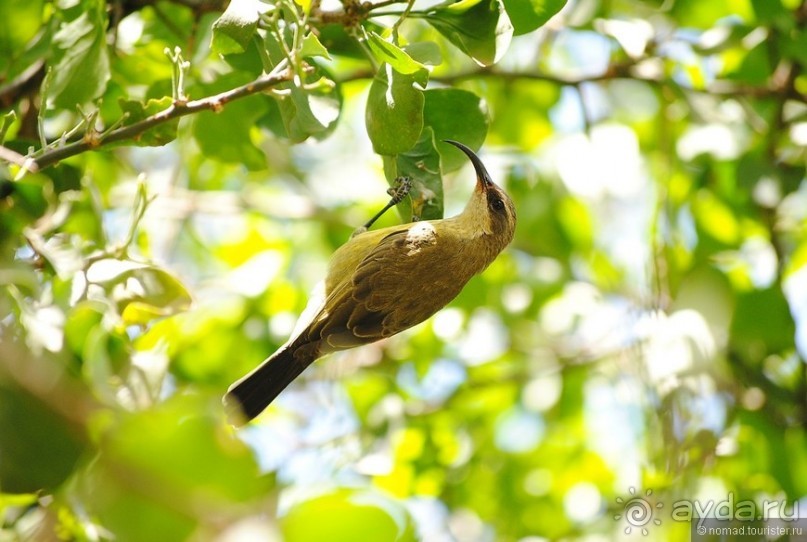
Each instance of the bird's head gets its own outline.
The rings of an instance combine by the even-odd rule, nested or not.
[[[445,142],[455,146],[465,153],[469,158],[476,172],[477,182],[475,189],[461,216],[466,220],[483,235],[494,235],[502,244],[502,248],[508,244],[513,238],[516,222],[516,214],[515,207],[511,199],[500,186],[494,183],[480,158],[468,146],[453,140],[444,140]]]

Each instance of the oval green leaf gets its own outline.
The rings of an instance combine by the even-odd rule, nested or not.
[[[226,10],[213,24],[213,30],[211,42],[211,49],[215,52],[221,54],[244,53],[257,29],[260,11],[260,3],[255,0],[232,0]]]
[[[366,121],[367,131],[376,153],[383,155],[394,155],[408,151],[417,142],[423,127],[424,92],[414,87],[417,74],[404,75],[396,71],[388,64],[384,64],[379,70],[370,87],[366,112]]]
[[[416,538],[413,521],[405,508],[397,502],[377,493],[366,491],[339,490],[335,492],[306,501],[292,508],[282,521],[283,538],[288,542],[306,542],[316,540],[326,540],[330,542],[353,542],[361,540],[371,540],[375,542],[414,542]]]
[[[53,38],[52,47],[52,57],[48,64],[48,74],[43,85],[44,93],[47,97],[49,106],[73,109],[76,105],[89,102],[100,96],[104,91],[110,76],[110,67],[106,41],[107,18],[106,13],[106,3],[98,0],[84,0],[81,4],[82,10],[59,10],[63,20]]]
[[[425,94],[424,123],[433,129],[437,148],[442,158],[442,171],[447,172],[457,170],[468,161],[466,155],[453,146],[443,142],[445,138],[459,141],[476,150],[481,146],[485,139],[488,130],[489,120],[484,100],[471,92],[459,89],[444,88],[427,90]]]
[[[542,26],[565,6],[567,0],[503,0],[505,8],[513,25],[515,35],[522,35],[533,31]]]
[[[440,6],[422,16],[452,43],[479,64],[486,67],[499,61],[509,46],[513,33],[513,26],[501,0],[464,0],[454,4]]]

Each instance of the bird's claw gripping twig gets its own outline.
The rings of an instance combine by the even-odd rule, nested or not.
[[[404,176],[395,178],[395,186],[390,187],[387,192],[391,197],[390,201],[374,216],[364,225],[353,232],[352,237],[366,231],[388,210],[402,201],[409,193],[412,187],[412,183],[411,178]]]
[[[395,184],[396,186],[388,188],[386,192],[392,198],[385,210],[392,206],[401,202],[409,193],[412,187],[412,182],[410,177],[403,176],[395,179]]]

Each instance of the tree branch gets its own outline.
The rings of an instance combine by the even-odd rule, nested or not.
[[[633,70],[635,63],[614,65],[608,70],[600,74],[576,78],[559,76],[552,74],[536,72],[508,72],[487,68],[481,68],[470,71],[448,75],[431,77],[432,81],[451,85],[465,80],[483,77],[494,77],[505,81],[528,80],[542,81],[567,86],[578,86],[584,83],[608,81],[619,79],[631,79],[655,85],[675,87],[690,92],[723,96],[772,97],[785,95],[787,98],[807,103],[807,95],[790,88],[783,88],[779,85],[763,86],[756,86],[740,85],[720,80],[702,88],[690,86],[666,77],[659,77],[637,73]]]
[[[14,164],[29,171],[34,172],[38,171],[38,167],[32,158],[27,158],[13,150],[3,146],[0,146],[0,159],[12,164]]]
[[[758,98],[783,97],[807,104],[807,94],[800,92],[796,89],[776,84],[761,86],[742,85],[720,79],[702,88],[687,85],[668,77],[643,74],[636,71],[637,62],[614,64],[604,73],[574,77],[567,77],[543,72],[503,71],[489,66],[451,74],[430,76],[430,81],[451,85],[468,80],[482,78],[495,78],[506,82],[525,80],[540,81],[563,86],[578,87],[583,84],[625,79],[640,81],[660,87],[672,87],[689,92],[728,97],[751,97]],[[339,79],[340,83],[373,78],[375,73],[367,69],[354,72],[347,77]]]
[[[184,102],[179,99],[166,109],[136,123],[118,128],[104,134],[88,134],[82,139],[43,152],[37,156],[32,157],[33,166],[41,170],[55,164],[64,159],[116,142],[135,138],[149,129],[169,121],[205,110],[218,112],[229,102],[252,95],[292,79],[293,75],[292,71],[284,66],[283,68],[261,76],[250,83],[205,98]]]

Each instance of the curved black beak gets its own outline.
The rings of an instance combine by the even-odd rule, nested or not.
[[[455,146],[465,153],[469,158],[476,172],[478,182],[477,186],[483,190],[487,190],[490,186],[494,184],[484,165],[478,156],[470,148],[463,144],[454,140],[445,139],[444,142]]]

